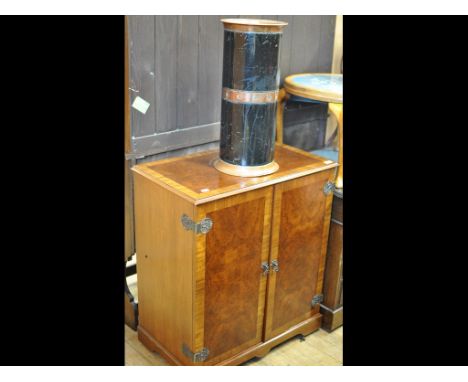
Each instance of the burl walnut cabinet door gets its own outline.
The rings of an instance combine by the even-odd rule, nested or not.
[[[323,189],[326,182],[333,180],[333,171],[324,171],[275,185],[274,195],[272,229],[270,261],[270,273],[268,281],[268,289],[265,330],[265,340],[271,339],[299,323],[319,313],[320,304],[312,305],[312,298],[321,293],[323,277],[326,246],[330,221],[332,193],[326,194]]]
[[[214,201],[197,207],[198,220],[208,216],[214,224],[206,235],[197,235],[197,245],[194,275],[195,283],[194,347],[196,350],[204,348],[208,349],[209,355],[204,364],[208,365],[220,362],[262,341],[262,337],[267,274],[263,274],[262,263],[268,261],[270,239],[272,199],[273,190],[271,186]]]

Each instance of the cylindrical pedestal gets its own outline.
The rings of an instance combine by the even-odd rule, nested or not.
[[[288,23],[277,21],[245,19],[223,19],[224,29],[223,81],[221,123],[220,150],[220,158],[213,164],[219,171],[232,175],[247,177],[260,176],[270,174],[277,170],[278,166],[274,160],[275,131],[276,123],[276,108],[280,78],[279,65],[279,48],[282,30]]]

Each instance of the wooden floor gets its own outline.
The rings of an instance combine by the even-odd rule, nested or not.
[[[330,333],[321,329],[306,336],[304,342],[297,337],[292,338],[274,348],[264,357],[260,359],[252,359],[243,364],[243,366],[337,366],[342,365],[342,340],[343,326]],[[137,332],[125,325],[125,362],[126,366],[168,366],[168,364],[162,357],[146,348],[137,338]],[[136,299],[138,295],[136,279],[136,275],[127,278],[129,287]]]

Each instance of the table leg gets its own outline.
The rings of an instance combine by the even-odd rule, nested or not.
[[[343,188],[343,111],[342,104],[330,103],[329,108],[336,118],[338,122],[338,142],[339,146],[338,159],[339,166],[338,169],[338,173],[335,182],[335,187],[340,189]]]
[[[279,90],[278,98],[276,116],[276,142],[279,143],[283,143],[283,121],[284,105],[288,98],[289,98],[289,94],[286,92],[284,88],[283,88]]]

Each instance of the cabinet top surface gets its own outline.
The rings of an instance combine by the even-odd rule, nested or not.
[[[139,164],[133,167],[133,171],[176,193],[195,204],[199,204],[218,199],[223,197],[274,184],[291,179],[321,171],[338,166],[336,162],[317,156],[287,145],[276,144],[275,151],[275,160],[279,166],[278,171],[269,175],[252,178],[231,176],[220,172],[213,167],[213,163],[219,156],[218,150],[207,151],[186,156]]]

